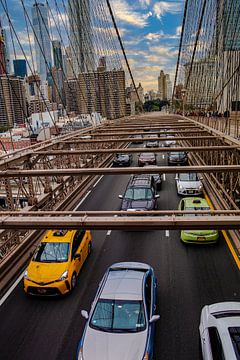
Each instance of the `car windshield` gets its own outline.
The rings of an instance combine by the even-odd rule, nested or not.
[[[195,173],[181,173],[183,174],[179,174],[179,180],[182,181],[198,181],[199,179],[197,174]]]
[[[35,253],[33,257],[33,261],[38,262],[45,262],[49,263],[62,262],[67,262],[68,260],[70,244],[65,242],[42,242],[39,246],[38,250]]]
[[[183,152],[171,152],[170,155],[172,157],[184,157],[185,155],[185,153]]]
[[[90,327],[100,330],[110,332],[139,332],[145,330],[146,326],[146,322],[145,318],[143,302],[142,301],[124,300],[110,300],[100,299],[97,303],[93,314],[90,323]]]
[[[128,160],[128,155],[123,154],[119,154],[116,156],[117,159],[126,160],[124,159]]]
[[[206,216],[211,214],[209,214],[197,213],[198,212],[197,211],[202,210],[210,210],[210,208],[206,206],[207,207],[188,207],[185,209],[183,210],[188,211],[196,211],[196,212],[195,214],[184,214],[187,216]]]
[[[154,153],[143,153],[139,156],[144,159],[145,158],[150,158],[154,157]]]
[[[153,196],[151,189],[147,188],[128,188],[126,192],[124,198],[130,200],[152,200]]]

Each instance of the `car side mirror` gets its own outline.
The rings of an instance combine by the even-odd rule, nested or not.
[[[153,197],[156,199],[160,197],[161,196],[158,194]]]
[[[75,254],[73,258],[75,259],[73,260],[80,259],[81,255],[79,254]]]
[[[203,177],[201,175],[200,180],[203,180]]]
[[[81,313],[82,317],[86,319],[87,321],[89,317],[89,316],[87,311],[85,310],[81,310]]]
[[[119,199],[123,199],[123,195],[118,195]]]
[[[159,320],[160,319],[160,315],[153,315],[149,321],[150,325],[151,324]]]

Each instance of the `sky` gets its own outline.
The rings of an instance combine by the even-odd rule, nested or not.
[[[157,91],[157,79],[161,70],[170,74],[171,80],[174,81],[175,69],[177,59],[184,5],[185,1],[167,1],[145,0],[112,0],[112,6],[113,6],[118,26],[120,28],[127,55],[134,75],[134,78],[137,83],[141,82],[145,91],[153,90]]]
[[[185,0],[169,1],[145,0],[111,0],[111,4],[113,8],[117,24],[119,28],[125,48],[126,52],[134,77],[136,83],[141,82],[145,92],[151,90],[157,90],[157,79],[161,69],[166,73],[169,73],[172,81],[174,80],[175,68],[177,59],[184,5]],[[7,4],[11,18],[22,45],[25,50],[28,57],[30,56],[27,31],[20,0],[1,0],[1,3]],[[31,7],[35,1],[33,0],[23,0],[27,10],[31,17]],[[3,9],[0,5],[0,15],[4,25],[8,26],[8,20]],[[22,57],[22,51],[16,46],[17,57]],[[67,20],[66,14],[62,8],[62,15]],[[13,59],[13,50],[10,46],[10,52]],[[57,0],[58,5],[64,1]],[[32,43],[34,36],[30,35]],[[52,26],[54,32],[54,24]]]

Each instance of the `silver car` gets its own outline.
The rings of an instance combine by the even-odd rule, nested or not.
[[[152,268],[147,264],[132,262],[125,262],[112,265],[107,271],[100,284],[89,314],[82,309],[82,316],[88,320],[81,340],[78,349],[78,360],[94,360],[98,359],[107,360],[152,360],[153,354],[154,328],[155,322],[159,319],[159,315],[155,315],[156,303],[156,279]]]
[[[213,360],[217,359],[228,360],[240,360],[240,302],[222,302],[206,306],[202,309],[199,328],[203,360]]]
[[[180,195],[185,195],[183,196],[189,195],[193,196],[193,195],[197,196],[202,195],[203,191],[203,185],[201,180],[203,180],[195,173],[179,173],[181,174],[176,174],[175,181],[176,179],[177,193]]]

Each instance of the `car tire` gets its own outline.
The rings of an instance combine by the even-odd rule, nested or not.
[[[92,242],[89,242],[88,247],[88,257],[91,253],[92,249]]]
[[[77,276],[75,272],[74,272],[71,279],[71,290],[72,290],[76,287],[77,281]]]

